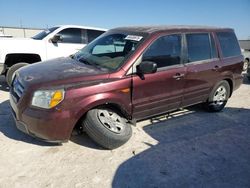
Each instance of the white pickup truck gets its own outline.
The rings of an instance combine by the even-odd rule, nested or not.
[[[72,25],[66,25],[62,26],[58,26],[47,29],[39,33],[31,38],[8,38],[0,37],[0,74],[7,74],[9,68],[16,64],[21,62],[30,64],[41,61],[52,59],[57,57],[68,56],[75,53],[82,48],[88,43],[106,31],[105,29]]]

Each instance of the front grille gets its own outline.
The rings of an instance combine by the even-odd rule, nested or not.
[[[11,93],[16,100],[14,101],[16,102],[20,101],[19,100],[22,96],[24,92],[24,88],[20,82],[17,77],[15,77],[13,83],[12,81],[12,86]]]

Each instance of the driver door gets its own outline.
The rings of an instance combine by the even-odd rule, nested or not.
[[[133,94],[132,98],[133,106],[133,117],[136,119],[144,119],[151,116],[163,113],[167,111],[176,109],[180,107],[182,101],[184,82],[186,72],[186,68],[182,63],[182,36],[178,34],[170,35],[162,36],[153,42],[142,56],[142,61],[152,61],[156,63],[158,68],[156,73],[144,75],[145,79],[141,79],[138,75],[133,77]]]

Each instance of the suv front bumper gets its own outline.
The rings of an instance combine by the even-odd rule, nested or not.
[[[15,103],[15,102],[11,93],[10,91],[10,104],[12,109],[12,113],[15,120],[16,126],[19,130],[27,134],[47,142],[58,143],[67,142],[70,138],[73,127],[74,127],[72,118],[69,118],[71,117],[65,115],[64,112],[53,110],[50,111],[41,109],[34,109],[29,107],[21,111],[19,106],[18,108],[19,103]]]

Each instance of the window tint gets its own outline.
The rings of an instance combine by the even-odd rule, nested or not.
[[[181,36],[179,35],[170,35],[162,37],[161,37],[154,42],[147,50],[144,54],[143,57],[143,61],[152,61],[156,63],[158,68],[169,66],[173,65],[180,64],[181,58]]]
[[[91,30],[87,30],[88,43],[89,42],[91,42],[92,41],[99,36],[105,32],[103,31]]]
[[[53,27],[48,29],[47,29],[43,31],[32,37],[32,38],[37,40],[41,40],[51,33],[57,29],[59,28],[57,27]]]
[[[188,58],[188,62],[200,61],[203,60],[210,59],[211,55],[210,42],[209,35],[205,33],[204,34],[200,33],[202,34],[187,34],[186,36],[187,42]]]
[[[60,42],[65,43],[82,43],[82,38],[81,31],[82,33],[81,29],[73,28],[67,28],[69,29],[65,29],[59,32],[58,35],[59,33],[62,37],[62,41]]]
[[[234,33],[232,32],[219,32],[218,31],[217,36],[219,40],[223,56],[224,57],[236,56],[241,54],[240,48],[236,37]]]

